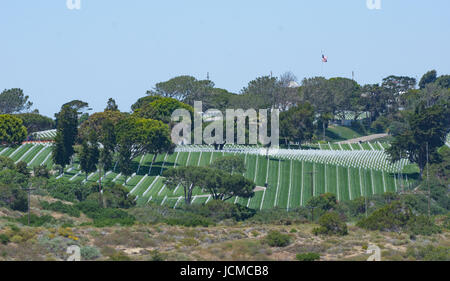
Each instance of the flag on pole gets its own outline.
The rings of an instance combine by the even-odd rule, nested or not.
[[[328,60],[328,58],[324,55],[322,53],[322,62],[326,63]]]

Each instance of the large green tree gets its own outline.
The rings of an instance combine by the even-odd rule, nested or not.
[[[165,177],[165,182],[166,186],[170,189],[175,189],[179,186],[183,188],[184,192],[185,204],[190,205],[192,201],[192,194],[195,187],[199,186],[199,183],[203,181],[208,175],[209,170],[202,167],[198,167],[184,166],[186,167],[171,168],[163,172],[163,176]]]
[[[85,179],[88,180],[88,174],[96,171],[100,153],[98,145],[97,139],[94,133],[91,133],[88,140],[83,140],[79,157],[80,159],[80,165],[81,171],[85,172]]]
[[[165,183],[169,189],[174,189],[179,186],[184,189],[185,201],[188,206],[192,201],[192,193],[195,187],[196,187],[209,191],[212,196],[215,200],[221,200],[225,201],[235,196],[246,198],[254,196],[254,191],[256,184],[252,181],[247,179],[240,174],[236,174],[230,175],[229,173],[209,167],[202,167],[192,166],[190,167],[184,167],[172,168],[164,171],[163,176],[166,177]]]
[[[68,105],[64,105],[59,113],[55,114],[56,118],[57,127],[57,131],[55,139],[55,144],[53,147],[53,155],[52,155],[54,163],[63,167],[70,163],[71,158],[74,153],[74,149],[73,146],[76,140],[78,129],[77,130],[78,120],[78,114],[76,109]]]
[[[360,87],[358,83],[353,80],[346,78],[337,77],[329,79],[328,83],[332,93],[334,100],[335,114],[341,118],[341,120],[345,120],[346,112],[354,112],[356,118],[362,110],[362,108],[358,102],[360,95]]]
[[[254,196],[254,189],[256,188],[256,184],[253,181],[246,178],[241,174],[237,174],[229,175],[227,173],[217,170],[211,169],[210,173],[207,173],[200,183],[200,187],[204,189],[209,191],[213,199],[225,201],[237,196],[241,198],[250,198]]]
[[[16,88],[5,90],[0,94],[0,113],[7,114],[18,113],[29,110],[33,104],[29,99],[29,96],[24,94],[22,89]]]
[[[31,134],[35,132],[49,130],[54,128],[55,126],[55,121],[52,119],[48,117],[41,115],[37,113],[24,113],[20,114],[16,114],[15,116],[19,118],[23,121],[23,124],[27,129],[28,134]]]
[[[120,171],[123,175],[128,176],[132,174],[132,161],[135,157],[148,153],[155,154],[154,160],[157,154],[166,153],[173,153],[174,146],[171,141],[169,126],[160,121],[142,118],[138,118],[134,116],[130,116],[118,122],[116,129],[116,135],[119,157],[119,163]]]
[[[143,118],[157,120],[161,121],[166,124],[171,124],[171,117],[173,112],[177,109],[185,109],[189,111],[193,116],[193,110],[192,106],[188,105],[173,98],[164,97],[160,97],[149,102],[145,102],[141,103],[139,107],[134,109],[134,115],[138,117]]]
[[[194,77],[190,76],[178,76],[164,82],[157,83],[153,90],[148,91],[147,94],[152,95],[158,95],[164,97],[168,97],[177,99],[188,104],[192,104],[196,100],[201,101],[205,96],[210,94],[214,87],[214,83],[209,80],[198,80]]]
[[[420,89],[424,89],[427,84],[433,83],[435,82],[437,78],[437,74],[436,70],[432,70],[430,71],[429,71],[423,75],[419,82],[419,87]]]
[[[314,127],[313,123],[314,119],[314,110],[312,106],[308,102],[297,105],[299,106],[292,107],[287,111],[280,113],[280,136],[284,139],[286,143],[291,142],[296,142],[301,143],[312,138],[314,131]]]
[[[450,114],[449,103],[441,103],[427,108],[423,102],[407,117],[408,128],[395,137],[387,151],[392,161],[397,161],[403,158],[407,158],[410,162],[415,163],[419,166],[420,173],[421,178],[427,162],[427,153],[428,158],[431,163],[439,160],[437,149],[445,144],[446,135],[450,132]]]
[[[14,145],[19,144],[24,141],[27,135],[27,131],[23,124],[21,119],[12,115],[6,114],[2,114],[0,117],[0,142],[9,145]]]

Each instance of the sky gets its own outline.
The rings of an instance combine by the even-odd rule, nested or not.
[[[300,82],[303,78],[318,76],[351,78],[352,70],[359,84],[379,83],[383,78],[393,74],[420,78],[427,70],[436,69],[440,74],[450,74],[450,16],[450,0],[381,0],[381,9],[369,9],[365,0],[279,0],[275,1],[255,0],[81,0],[81,9],[67,9],[66,0],[31,1],[27,0],[1,0],[0,7],[0,90],[21,87],[42,114],[52,117],[64,103],[77,99],[88,102],[94,111],[103,111],[109,97],[114,98],[122,111],[129,111],[131,105],[157,83],[179,75],[191,75],[204,80],[208,73],[216,86],[237,93],[250,81],[259,76],[272,74],[278,76],[287,71],[294,73]],[[322,51],[328,58],[328,63],[321,63]]]

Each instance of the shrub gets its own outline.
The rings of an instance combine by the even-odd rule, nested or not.
[[[301,253],[296,255],[296,259],[299,261],[313,261],[320,260],[320,255],[316,253]]]
[[[291,225],[297,223],[305,223],[310,212],[308,209],[301,207],[287,211],[284,209],[275,209],[277,208],[272,209],[257,211],[253,217],[248,220],[249,223],[255,224],[268,224],[287,225]]]
[[[274,247],[283,247],[288,246],[291,242],[291,238],[289,235],[280,233],[279,231],[270,231],[267,236],[266,235],[265,241],[269,246]]]
[[[29,176],[30,174],[28,170],[28,164],[26,162],[22,161],[21,161],[16,164],[16,171],[26,176]]]
[[[404,206],[401,202],[396,201],[386,206],[379,209],[374,212],[368,217],[361,220],[357,223],[357,226],[370,230],[391,231],[399,231],[403,229],[406,225],[412,216],[410,208],[408,206]]]
[[[53,203],[49,203],[45,201],[41,201],[43,202],[40,202],[42,208],[46,210],[49,210],[62,213],[65,213],[73,217],[80,217],[80,210],[72,205],[65,204],[59,201]]]
[[[43,226],[44,224],[49,223],[53,223],[56,221],[55,220],[52,216],[46,215],[42,216],[38,216],[34,214],[30,214],[30,226],[37,227]],[[25,215],[15,220],[25,225],[29,224],[28,223],[28,215]]]
[[[83,246],[80,251],[82,259],[85,260],[94,260],[99,257],[101,256],[100,251],[95,247],[87,246]]]
[[[92,188],[87,187],[78,182],[72,182],[64,178],[58,179],[50,179],[47,184],[46,188],[51,196],[61,200],[72,202],[80,201],[84,201],[93,192]]]
[[[256,211],[241,205],[225,202],[221,200],[211,200],[208,204],[202,205],[195,205],[187,206],[183,209],[185,210],[217,222],[222,221],[228,219],[232,219],[236,221],[242,221],[250,218],[255,215]]]
[[[418,215],[420,216],[415,216],[410,219],[407,224],[407,229],[411,234],[416,235],[431,235],[437,233],[441,233],[441,228],[434,223],[429,217],[422,215]]]
[[[187,213],[187,214],[174,218],[168,218],[165,222],[169,225],[179,225],[189,227],[195,227],[199,226],[208,227],[208,226],[213,224],[210,220],[201,216]]]
[[[33,173],[35,177],[50,178],[50,172],[46,165],[42,165],[38,166],[35,166],[33,169]]]
[[[157,250],[153,250],[155,251],[151,251],[151,255],[150,257],[151,261],[165,261],[167,257],[165,257],[167,256],[162,254]]]
[[[77,208],[84,213],[90,218],[94,220],[94,226],[99,227],[113,226],[117,224],[124,226],[134,225],[135,220],[134,216],[133,216],[122,210],[118,209],[107,208],[103,208],[99,206],[98,202],[92,201],[85,201],[77,204],[76,205]]]
[[[336,212],[327,212],[327,213],[320,217],[319,221],[318,222],[320,226],[319,228],[315,228],[312,232],[316,235],[320,234],[331,235],[347,235],[348,233],[347,225],[346,224],[340,217]]]
[[[126,255],[125,253],[121,252],[117,252],[113,254],[112,254],[109,259],[111,261],[131,261],[131,258]]]
[[[413,257],[417,260],[428,261],[449,261],[450,259],[450,252],[448,249],[448,247],[440,246],[426,245],[428,246],[412,246],[407,249],[407,254],[408,256]]]
[[[129,195],[129,191],[123,186],[118,184],[107,183],[104,187],[103,198],[107,208],[118,208],[127,209],[136,206],[135,196]]]
[[[0,234],[0,243],[4,245],[7,245],[10,241],[9,235],[8,237],[6,234]]]

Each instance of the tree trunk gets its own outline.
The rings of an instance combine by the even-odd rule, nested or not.
[[[325,136],[326,138],[325,131],[325,122],[324,121],[322,122],[323,128],[323,139],[325,142]]]

